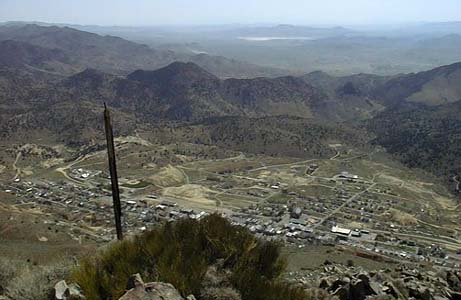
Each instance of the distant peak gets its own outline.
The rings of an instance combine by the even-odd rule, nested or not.
[[[92,77],[96,76],[99,77],[107,75],[103,72],[93,68],[86,68],[86,69],[70,77]]]
[[[329,76],[329,74],[325,72],[320,70],[315,70],[317,71],[313,71],[307,74],[308,75],[320,75]]]
[[[107,80],[115,76],[92,68],[87,68],[81,72],[74,74],[63,81],[67,85],[76,86],[85,85],[89,85],[94,87],[103,84]]]
[[[188,72],[198,74],[209,77],[216,77],[196,64],[191,62],[184,62],[176,61],[165,67],[161,69],[160,69],[156,71],[169,70],[176,72]]]
[[[218,78],[197,65],[193,63],[189,62],[181,62],[177,61],[172,63],[169,65],[160,69],[152,71],[138,70],[128,75],[127,79],[145,82],[157,82],[161,83],[174,81],[175,82],[185,84],[192,82],[200,81],[205,80],[218,80]]]
[[[292,28],[296,27],[296,26],[289,24],[280,24],[275,27],[280,28]]]
[[[317,70],[319,71],[314,71],[304,75],[304,77],[309,78],[332,78],[335,76],[332,76],[329,74],[323,71],[321,71]]]
[[[420,74],[428,74],[426,73],[433,74],[448,74],[461,70],[461,62],[457,62],[449,65],[440,66],[440,67],[423,72],[417,73]]]

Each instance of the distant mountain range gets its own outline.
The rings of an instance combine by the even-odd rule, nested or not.
[[[133,69],[144,60],[153,65],[165,58],[174,59],[174,53],[159,51],[114,37],[104,37],[72,29],[53,27],[45,29],[35,25],[0,29],[0,124],[2,140],[8,142],[30,141],[45,136],[74,146],[103,141],[101,115],[103,102],[113,109],[116,134],[133,134],[137,129],[149,132],[160,142],[172,141],[209,144],[247,152],[297,156],[325,156],[335,153],[329,144],[340,143],[356,147],[369,147],[370,143],[383,146],[403,162],[413,167],[420,167],[447,178],[461,174],[461,162],[458,158],[461,153],[461,62],[423,72],[390,76],[363,74],[335,77],[322,72],[315,72],[300,76],[263,77],[243,79],[234,78],[223,79],[193,62],[174,62],[153,70]],[[235,65],[224,64],[222,74],[234,69]],[[209,56],[202,56],[203,61],[209,62]],[[93,68],[80,69],[91,64]]]
[[[223,31],[223,35],[228,35],[234,37],[308,37],[314,39],[336,36],[343,36],[353,34],[354,31],[341,27],[320,27],[298,26],[286,24],[281,24],[274,26],[262,26],[248,27],[233,29],[227,31]]]
[[[82,31],[68,27],[46,26],[41,26],[33,24],[0,26],[1,52],[10,53],[14,45],[21,55],[14,60],[24,59],[23,64],[33,68],[37,68],[49,72],[57,72],[65,75],[69,75],[87,68],[96,68],[110,73],[121,74],[127,74],[137,69],[156,69],[167,65],[175,61],[194,62],[218,76],[226,78],[233,77],[239,77],[278,76],[290,73],[287,71],[258,66],[245,62],[225,58],[218,56],[210,56],[205,54],[189,55],[166,50],[159,50],[143,45],[132,42],[113,36],[102,36],[92,33]],[[37,61],[30,61],[26,55],[32,51],[36,52]]]

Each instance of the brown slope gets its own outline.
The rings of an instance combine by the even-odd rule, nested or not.
[[[244,79],[262,77],[277,77],[295,74],[293,71],[263,66],[254,64],[244,61],[228,58],[221,56],[203,54],[199,54],[190,56],[184,59],[184,61],[194,63],[211,73],[216,75],[223,79],[236,78],[240,78]]]
[[[303,79],[292,77],[221,80],[192,63],[181,63],[177,62],[155,71],[136,71],[125,78],[120,76],[107,74],[93,69],[89,69],[65,79],[57,83],[51,83],[38,86],[27,86],[23,88],[29,92],[17,97],[10,95],[9,99],[14,98],[17,106],[24,106],[32,109],[36,106],[44,106],[66,101],[80,102],[85,101],[101,106],[104,102],[111,106],[131,113],[144,122],[155,122],[161,119],[181,121],[198,121],[212,117],[233,116],[259,117],[284,115],[308,118],[323,117],[323,112],[318,110],[325,99],[322,92],[308,84]]]
[[[221,87],[221,92],[224,98],[229,102],[237,106],[249,116],[280,115],[290,115],[309,118],[314,116],[313,108],[317,102],[323,101],[324,97],[322,93],[299,78],[288,76],[287,77],[271,78],[241,79],[229,79],[222,82]]]
[[[46,64],[55,61],[61,63],[68,63],[69,59],[62,51],[54,49],[50,49],[37,46],[25,42],[10,40],[0,41],[0,67],[22,67],[31,66],[40,68]]]
[[[178,118],[185,117],[189,119],[229,115],[255,116],[278,115],[290,115],[306,117],[313,117],[310,107],[313,103],[322,99],[322,94],[317,90],[300,79],[293,77],[242,79],[233,79],[221,80],[192,63],[181,63],[177,62],[156,71],[137,71],[129,75],[127,79],[145,83],[158,92],[160,97],[173,108],[181,106],[191,110],[201,108],[200,112],[187,114],[174,114]]]
[[[318,89],[322,90],[328,99],[318,104],[317,110],[323,114],[327,119],[334,120],[349,120],[353,121],[365,119],[369,119],[384,108],[380,100],[373,92],[376,88],[380,87],[390,79],[389,77],[367,74],[358,74],[349,76],[335,77],[323,72],[317,71],[305,75],[301,77],[305,81]]]
[[[410,167],[416,167],[425,169],[448,180],[448,179],[461,174],[461,165],[458,158],[461,153],[460,133],[461,129],[461,63],[458,63],[415,74],[404,75],[393,79],[374,91],[388,108],[367,122],[369,130],[375,134],[375,143],[384,147],[397,158]]]
[[[59,113],[63,119],[73,120],[72,114],[86,114],[86,118],[80,120],[81,124],[73,123],[66,128],[72,129],[97,128],[100,124],[91,111],[98,111],[104,103],[143,123],[152,124],[162,120],[201,122],[206,119],[214,117],[236,116],[241,117],[259,117],[285,115],[308,117],[313,117],[309,106],[321,99],[316,90],[301,80],[293,77],[248,79],[244,80],[221,80],[192,63],[174,63],[166,67],[155,71],[136,71],[126,78],[101,72],[93,69],[89,69],[58,82],[45,83],[41,85],[23,86],[27,93],[13,93],[4,99],[10,103],[11,107],[17,109],[15,115],[4,119],[4,132],[11,134],[21,129],[44,128],[63,135],[62,127],[67,123],[58,118]],[[47,110],[53,118],[46,119]],[[74,131],[76,137],[84,131]],[[80,109],[83,102],[87,110]],[[75,110],[71,107],[74,102]],[[62,109],[63,105],[69,109]]]
[[[142,65],[153,67],[159,67],[177,58],[171,51],[159,51],[152,49],[145,45],[133,43],[117,37],[109,36],[103,36],[66,27],[29,25],[23,26],[14,26],[0,27],[0,39],[11,39],[25,42],[42,47],[53,49],[59,49],[74,59],[74,62],[81,70],[89,67],[93,67],[110,72],[122,73]]]
[[[461,176],[461,162],[459,158],[461,154],[461,101],[437,106],[430,106],[414,103],[404,103],[384,111],[368,122],[368,127],[375,135],[374,143],[378,144],[386,148],[388,152],[392,154],[408,166],[415,168],[421,168],[440,176],[448,181],[454,176]]]
[[[342,126],[335,124],[327,124],[311,119],[287,116],[268,116],[259,118],[237,117],[220,117],[212,118],[196,123],[168,124],[169,123],[154,124],[147,135],[151,137],[157,143],[178,143],[183,142],[201,144],[248,153],[297,157],[331,157],[336,152],[329,145],[339,143],[357,148],[366,147],[366,134],[359,129]]]
[[[444,66],[427,71],[413,74],[402,75],[388,81],[373,92],[374,95],[382,100],[385,105],[395,105],[402,101],[415,102],[421,103],[427,105],[436,105],[449,103],[461,100],[461,63],[455,63],[455,64]]]

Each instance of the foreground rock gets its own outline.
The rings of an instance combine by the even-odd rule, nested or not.
[[[452,300],[461,299],[461,272],[452,270],[426,271],[402,266],[391,270],[383,270],[375,272],[367,272],[363,270],[355,268],[349,268],[339,265],[333,265],[331,266],[325,266],[319,287],[327,291],[334,296],[341,300],[389,299],[400,299],[405,300],[409,299],[430,300]]]
[[[136,274],[132,275],[127,284],[127,292],[118,300],[185,300],[176,289],[173,285],[166,283],[158,282],[144,283],[140,275]],[[190,296],[186,299],[190,300],[195,299],[193,296]]]
[[[291,272],[287,275],[287,279],[298,285],[308,289],[317,288],[327,292],[333,299],[346,300],[453,300],[461,299],[461,270],[435,267],[430,265],[412,265],[408,264],[396,265],[389,265],[390,268],[373,271],[367,271],[359,266],[347,265],[328,262],[323,265],[325,266],[314,269]]]
[[[54,299],[59,300],[81,300],[85,299],[80,288],[77,284],[73,284],[73,283],[68,285],[65,280],[62,280],[55,284],[54,289]]]

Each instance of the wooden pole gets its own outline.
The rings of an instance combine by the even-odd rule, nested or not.
[[[115,221],[116,231],[118,240],[122,240],[123,236],[121,218],[122,214],[120,200],[116,163],[115,150],[110,116],[110,112],[105,103],[104,104],[104,111],[105,131],[106,139],[108,154],[108,158],[110,173],[112,192]]]

